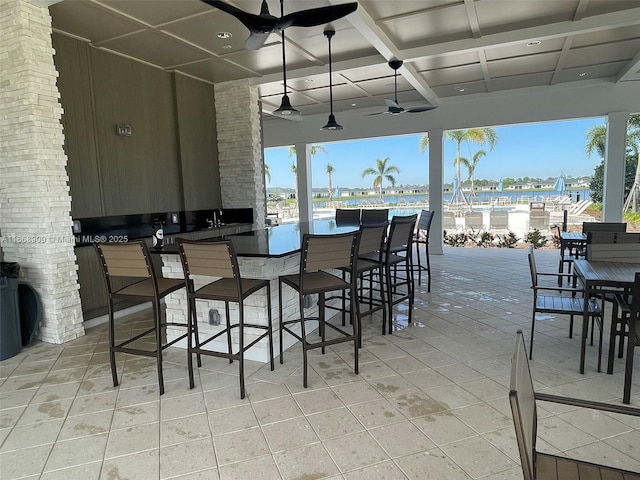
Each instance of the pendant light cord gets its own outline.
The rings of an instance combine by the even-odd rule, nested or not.
[[[330,114],[333,115],[333,105],[332,82],[332,60],[331,45],[331,41],[333,34],[326,34],[328,39],[329,61],[329,68],[330,90]]]
[[[285,44],[285,33],[283,29],[281,33],[282,43],[282,59],[283,69],[284,91],[284,95],[287,96],[287,86],[286,67]],[[284,15],[284,0],[280,0],[281,13],[281,17],[285,16]]]

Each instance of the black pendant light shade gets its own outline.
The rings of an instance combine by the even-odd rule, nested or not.
[[[323,33],[327,37],[328,41],[329,53],[329,60],[330,100],[330,113],[327,124],[322,127],[321,130],[331,130],[329,131],[337,130],[341,130],[344,128],[337,123],[335,116],[333,113],[333,107],[332,84],[332,67],[331,44],[331,39],[335,34],[335,30],[329,24],[325,29]]]
[[[292,106],[289,98],[287,94],[286,60],[285,51],[285,35],[284,31],[281,32],[282,42],[282,57],[283,73],[284,93],[282,98],[280,107],[273,112],[274,114],[286,116],[299,116],[300,112]],[[283,5],[283,0],[280,1],[281,8],[281,16],[284,16]]]

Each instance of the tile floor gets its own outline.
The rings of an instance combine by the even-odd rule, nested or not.
[[[507,398],[510,358],[517,329],[528,330],[532,302],[525,250],[446,249],[445,255],[433,257],[433,292],[418,289],[413,325],[408,325],[402,310],[395,319],[395,334],[380,336],[380,317],[365,320],[360,375],[353,375],[350,345],[334,348],[325,355],[313,353],[309,389],[302,388],[300,348],[293,347],[272,373],[267,366],[248,361],[247,399],[239,400],[236,364],[208,357],[196,375],[196,388],[189,391],[184,350],[170,348],[165,358],[166,395],[158,396],[154,363],[146,358],[118,355],[121,387],[113,388],[108,363],[106,328],[91,328],[84,337],[64,345],[34,344],[17,356],[0,363],[0,479],[90,480],[203,479],[434,479],[443,480],[476,479],[494,480],[522,478]],[[539,448],[640,471],[640,419],[540,404]],[[614,376],[596,373],[596,348],[589,347],[586,375],[578,375],[579,340],[567,336],[568,319],[546,316],[538,322],[532,369],[537,389],[603,401],[621,402],[623,364],[617,360]],[[537,252],[540,271],[557,269],[557,250]],[[126,319],[134,331],[149,320],[140,313]],[[632,404],[640,405],[640,371],[636,371]]]

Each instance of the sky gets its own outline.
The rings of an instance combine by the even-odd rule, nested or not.
[[[546,179],[564,174],[569,177],[590,176],[602,159],[595,152],[589,158],[585,152],[586,134],[590,127],[605,123],[605,118],[599,118],[494,127],[499,139],[494,149],[490,151],[488,145],[481,147],[475,144],[462,144],[461,155],[470,159],[481,148],[487,152],[476,167],[475,178],[499,181],[503,178],[516,178],[529,177]],[[362,177],[362,172],[367,168],[376,166],[376,159],[389,157],[388,165],[395,165],[401,172],[395,175],[397,185],[422,185],[428,183],[428,151],[423,156],[418,150],[421,134],[408,135],[336,142],[325,142],[321,144],[328,153],[318,152],[312,160],[312,188],[327,187],[326,166],[329,162],[333,166],[332,181],[333,187],[370,188],[375,176]],[[296,157],[290,157],[288,147],[265,149],[265,161],[271,172],[271,181],[267,183],[267,188],[280,187],[294,188],[295,179],[290,166]],[[444,156],[445,160],[444,183],[451,183],[455,174],[453,162],[456,156],[456,143],[445,138]],[[462,172],[463,181],[467,179],[467,172],[463,165]]]

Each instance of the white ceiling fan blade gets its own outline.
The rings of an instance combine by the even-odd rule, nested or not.
[[[384,100],[386,105],[391,108],[401,108],[398,104],[398,103],[394,101],[389,99],[386,99]]]

